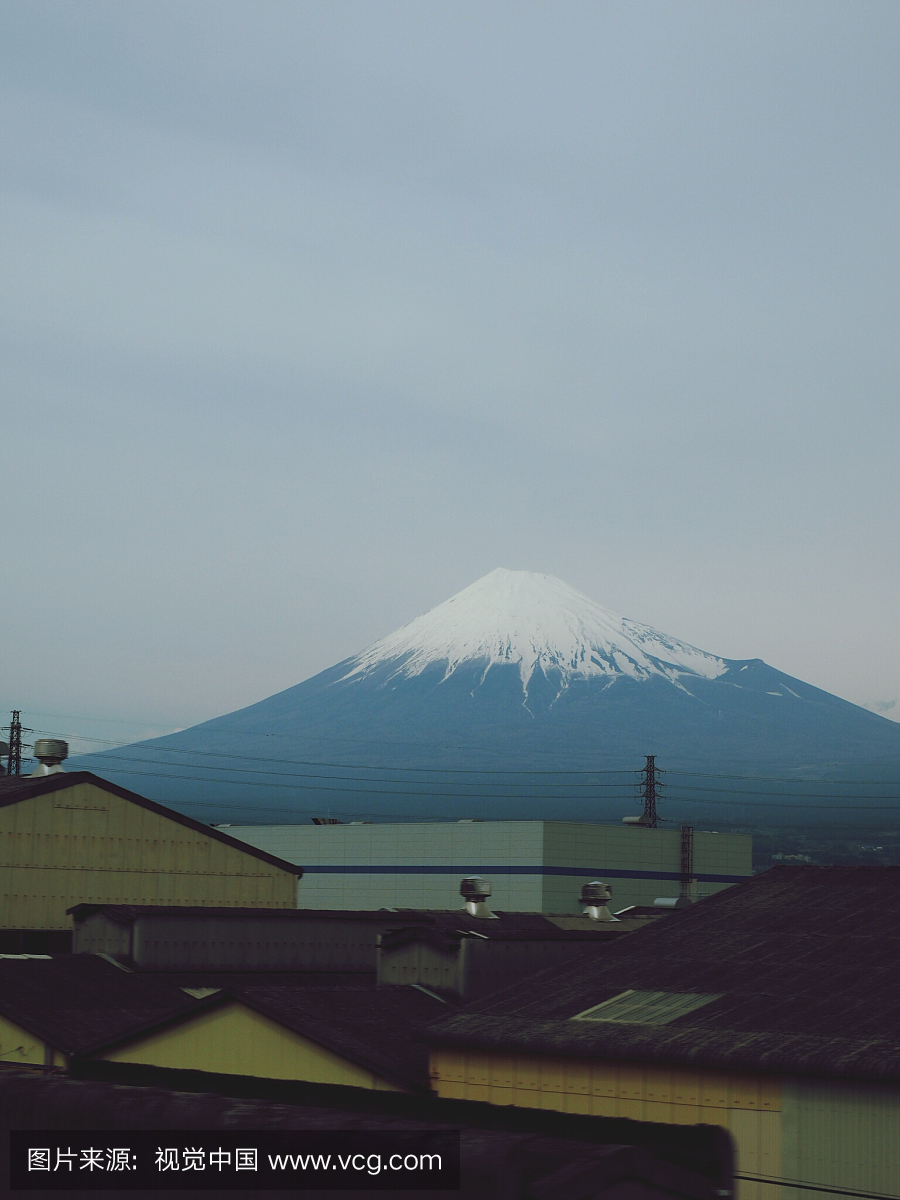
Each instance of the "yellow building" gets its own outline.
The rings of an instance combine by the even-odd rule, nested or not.
[[[296,908],[297,881],[302,869],[87,772],[58,773],[40,777],[15,777],[0,779],[0,930],[68,930],[72,925],[66,911],[80,903],[144,904],[265,908]]]
[[[176,1022],[167,1022],[91,1050],[86,1057],[117,1063],[256,1079],[301,1081],[376,1090],[410,1092],[427,1090],[427,1056],[423,1047],[410,1041],[410,1021],[394,1011],[389,1017],[391,1027],[387,1038],[369,1033],[373,1009],[383,1008],[384,990],[339,988],[276,988],[244,988],[238,996],[223,993],[209,998],[206,1010],[186,1015]],[[413,996],[413,1006],[424,1011],[424,1020],[433,1019],[441,1005],[418,993]],[[347,998],[357,1001],[348,1015]]]
[[[439,1097],[676,1124],[711,1123],[728,1128],[736,1141],[741,1200],[824,1198],[838,1192],[896,1197],[900,1192],[900,978],[896,966],[900,942],[895,924],[876,920],[879,912],[894,912],[900,899],[900,868],[778,867],[610,947],[606,953],[555,972],[544,972],[451,1015],[430,1029],[432,1086]]]
[[[92,1061],[260,1080],[289,1080],[383,1091],[428,1092],[427,1047],[413,1035],[448,1006],[438,998],[414,987],[330,986],[260,983],[232,983],[228,988],[183,986],[164,974],[131,971],[103,956],[83,954],[0,956],[0,1062],[11,1065],[56,1066],[66,1069]]]
[[[0,1062],[10,1066],[51,1066],[65,1068],[81,1046],[94,1042],[101,1036],[109,1039],[162,1020],[172,1020],[202,1007],[202,1001],[171,983],[153,976],[141,976],[121,969],[109,961],[94,955],[0,955]]]

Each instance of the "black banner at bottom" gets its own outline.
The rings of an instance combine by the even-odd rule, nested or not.
[[[244,1130],[10,1131],[10,1188],[16,1190],[56,1189],[77,1191],[130,1190],[196,1190],[237,1191],[255,1189],[457,1190],[460,1184],[460,1136],[458,1131],[343,1130],[339,1131]]]

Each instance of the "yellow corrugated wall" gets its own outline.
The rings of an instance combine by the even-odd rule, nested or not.
[[[431,1077],[433,1090],[440,1096],[533,1108],[677,1124],[716,1123],[729,1129],[736,1142],[740,1170],[746,1173],[778,1177],[781,1172],[781,1100],[779,1079],[773,1076],[670,1067],[663,1065],[465,1051],[436,1048],[431,1051]],[[741,1181],[737,1194],[741,1200],[774,1200],[771,1186]]]
[[[49,1065],[64,1066],[66,1061],[65,1055],[51,1046],[47,1046],[40,1038],[0,1015],[0,1063],[11,1065],[20,1065],[24,1064],[40,1066]]]
[[[44,1042],[18,1025],[0,1015],[0,1059],[3,1063],[16,1065],[23,1064],[43,1065],[45,1060],[45,1049]]]
[[[78,783],[70,788],[28,798],[0,809],[0,928],[68,929],[72,924],[65,910],[81,902],[284,908],[296,907],[297,876],[89,783]]]
[[[894,1085],[791,1078],[784,1081],[783,1142],[783,1178],[803,1183],[900,1197],[900,1087]],[[785,1188],[782,1200],[833,1200],[832,1194],[803,1188]]]
[[[351,1061],[284,1027],[239,1002],[235,1001],[152,1033],[97,1056],[109,1061],[146,1064],[163,1068],[188,1069],[213,1073],[275,1079],[290,1079],[382,1090],[398,1091],[402,1089]]]

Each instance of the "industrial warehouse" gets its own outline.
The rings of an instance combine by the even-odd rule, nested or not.
[[[67,910],[79,903],[117,903],[296,908],[298,882],[302,869],[87,772],[65,773],[57,768],[49,774],[0,777],[0,846],[2,850],[2,887],[0,891],[0,948],[7,951],[64,948],[72,930]]]
[[[366,1096],[418,1096],[422,1105],[459,1103],[464,1114],[496,1109],[525,1115],[553,1113],[576,1140],[615,1121],[618,1143],[633,1144],[661,1128],[722,1128],[734,1142],[739,1195],[745,1200],[763,1200],[785,1180],[804,1184],[799,1194],[895,1196],[900,1178],[900,1047],[896,1031],[895,939],[871,914],[894,909],[900,896],[898,868],[777,867],[707,899],[651,917],[641,928],[612,933],[601,895],[590,895],[581,919],[598,940],[572,942],[553,924],[574,954],[506,984],[466,997],[442,978],[402,984],[389,969],[349,972],[339,954],[332,970],[221,970],[237,965],[229,950],[208,954],[209,967],[178,968],[173,960],[117,962],[105,952],[0,959],[0,1053],[8,1071],[32,1069],[36,1088],[47,1069],[78,1079],[274,1101],[358,1110]],[[387,913],[377,952],[395,953],[423,943],[451,955],[454,927],[487,955],[504,952],[504,940],[553,943],[552,936],[514,916],[505,938],[484,894],[472,890],[455,917],[427,912]],[[87,945],[96,945],[102,926],[151,920],[150,907],[132,912],[100,907],[75,913]],[[316,936],[343,943],[340,915],[333,912]],[[228,917],[222,909],[209,911],[210,930]],[[255,918],[282,924],[290,915],[274,912]],[[195,936],[201,909],[185,915]],[[233,910],[233,920],[253,919],[250,910]],[[159,915],[170,925],[178,919],[170,908]]]
[[[491,878],[495,907],[507,911],[577,912],[580,887],[600,876],[614,888],[615,908],[652,905],[657,898],[678,898],[683,890],[694,900],[717,892],[751,875],[752,840],[751,835],[649,827],[638,823],[614,825],[552,821],[469,820],[450,822],[220,826],[222,832],[303,868],[303,908],[451,908],[456,902],[459,877],[478,874]]]
[[[199,1124],[210,1093],[288,1107],[300,1122],[310,1106],[331,1112],[335,1128],[363,1110],[388,1119],[450,1120],[463,1130],[489,1124],[502,1145],[501,1128],[533,1129],[527,1136],[569,1139],[590,1158],[586,1196],[599,1200],[630,1181],[655,1179],[666,1195],[698,1196],[711,1183],[746,1200],[765,1200],[791,1180],[803,1197],[855,1191],[883,1198],[900,1189],[900,1049],[894,1026],[896,983],[891,938],[870,916],[897,906],[899,868],[778,867],[751,877],[750,836],[629,824],[608,826],[547,821],[209,827],[83,771],[67,774],[52,760],[33,776],[2,779],[0,817],[5,853],[0,965],[0,1112],[18,1095],[67,1082],[101,1111],[109,1087],[179,1094]],[[586,1147],[614,1139],[632,1149],[605,1180]],[[697,1155],[690,1139],[705,1128],[724,1138]],[[688,1139],[677,1153],[664,1130],[678,1128]]]
[[[843,1191],[846,1195],[896,1196],[900,1190],[900,1038],[898,1034],[898,934],[892,922],[873,919],[874,913],[894,913],[900,900],[900,868],[777,867],[609,947],[607,952],[531,978],[527,987],[508,988],[430,1026],[432,1081],[438,1095],[490,1103],[677,1123],[714,1123],[728,1128],[736,1141],[740,1194],[746,1200],[766,1200],[780,1181],[797,1181],[800,1195]]]

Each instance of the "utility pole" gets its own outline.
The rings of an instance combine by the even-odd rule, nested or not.
[[[656,808],[659,787],[658,776],[658,769],[655,765],[655,755],[647,755],[645,767],[642,771],[642,797],[644,805],[644,811],[640,823],[651,828],[658,828],[658,820]]]
[[[690,825],[681,825],[681,881],[680,894],[682,899],[691,899],[694,881],[693,852],[694,828]]]

